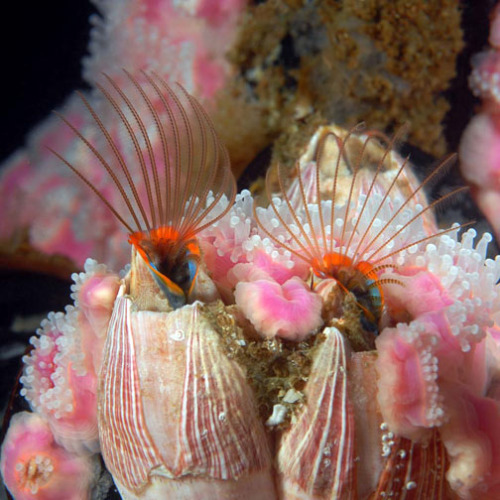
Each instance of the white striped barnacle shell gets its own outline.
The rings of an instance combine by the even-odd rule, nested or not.
[[[109,323],[97,386],[97,413],[99,440],[104,460],[124,498],[218,498],[274,498],[274,484],[271,473],[272,462],[266,433],[243,368],[227,357],[214,324],[218,317],[210,307],[218,307],[219,314],[225,314],[223,306],[217,302],[218,292],[205,270],[205,263],[197,238],[200,232],[222,218],[232,205],[236,191],[236,183],[230,169],[228,154],[202,106],[180,86],[171,87],[157,75],[141,73],[134,76],[126,72],[121,85],[105,75],[98,101],[80,96],[92,119],[93,127],[81,131],[65,117],[60,117],[79,138],[80,147],[102,166],[102,173],[116,189],[104,192],[101,180],[88,174],[84,165],[74,164],[56,152],[57,156],[87,184],[127,230],[132,248],[132,267],[120,287]]]
[[[211,307],[198,301],[172,310],[145,266],[144,260],[134,254],[131,273],[123,281],[109,325],[98,389],[98,426],[103,458],[123,498],[127,499],[258,498],[275,498],[271,455],[264,426],[259,418],[253,394],[242,368],[224,352],[220,335],[214,326],[216,316]],[[136,282],[140,295],[140,301],[130,288],[132,280]],[[218,311],[223,314],[224,309],[219,302]]]

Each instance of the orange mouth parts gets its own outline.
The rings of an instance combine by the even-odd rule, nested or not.
[[[356,302],[370,323],[377,324],[380,318],[384,303],[383,292],[376,268],[366,261],[362,261],[355,264],[351,258],[344,254],[336,252],[329,252],[322,257],[322,259],[314,258],[311,263],[312,269],[315,275],[319,278],[333,278],[338,284],[344,292],[353,294],[356,298]],[[368,307],[362,304],[360,294],[367,294],[368,302]]]
[[[169,226],[162,226],[156,229],[132,233],[129,238],[129,243],[134,246],[143,259],[157,284],[167,298],[174,309],[178,308],[186,304],[194,287],[198,273],[200,258],[200,247],[195,239],[183,236],[174,228]]]

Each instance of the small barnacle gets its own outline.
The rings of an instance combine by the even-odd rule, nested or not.
[[[307,263],[311,271],[311,280],[315,287],[322,281],[331,280],[346,294],[352,294],[359,309],[359,320],[364,330],[377,333],[384,305],[383,285],[402,283],[396,279],[380,275],[389,268],[397,268],[397,256],[412,251],[415,246],[450,231],[456,231],[456,227],[428,232],[422,223],[422,216],[447,199],[456,195],[467,188],[458,188],[427,205],[418,204],[421,190],[453,163],[454,155],[448,157],[420,184],[403,197],[395,186],[407,167],[408,158],[401,162],[389,185],[379,182],[398,136],[388,139],[376,132],[369,132],[358,138],[356,127],[342,137],[330,128],[325,128],[318,138],[315,153],[309,165],[309,172],[302,171],[297,163],[297,181],[287,189],[284,172],[278,167],[279,197],[272,193],[272,179],[268,172],[266,181],[267,193],[280,228],[279,235],[261,216],[263,209],[254,209],[255,217],[262,230],[279,245]],[[371,148],[374,142],[382,140],[386,143],[375,165],[375,170],[368,179],[362,170],[367,162],[373,161]],[[324,162],[331,173],[331,185],[326,194],[321,191]],[[327,142],[333,140],[334,147],[325,152]],[[341,186],[341,179],[351,178],[347,185]]]
[[[201,257],[196,235],[222,217],[232,205],[236,192],[236,184],[230,169],[228,153],[219,139],[210,119],[199,103],[178,84],[175,90],[157,75],[143,73],[136,77],[125,71],[128,80],[122,89],[110,76],[104,75],[108,85],[97,85],[103,96],[102,109],[96,110],[81,93],[82,100],[97,126],[98,137],[94,140],[85,136],[63,116],[59,115],[97,159],[114,183],[119,195],[117,203],[110,201],[110,195],[101,191],[83,172],[57,153],[52,151],[91,188],[129,232],[129,241],[143,259],[155,281],[174,309],[182,306],[189,298],[196,283]],[[111,126],[105,125],[105,112],[116,117]]]

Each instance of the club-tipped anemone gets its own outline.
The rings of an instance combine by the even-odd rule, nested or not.
[[[75,307],[79,310],[78,325],[74,326],[79,338],[79,350],[83,351],[85,364],[88,370],[93,370],[96,377],[100,370],[104,344],[106,337],[109,322],[120,283],[119,276],[109,271],[106,265],[98,264],[94,259],[87,259],[84,265],[84,272],[72,274],[72,278],[75,282],[71,288],[71,294]]]
[[[21,391],[33,410],[43,416],[49,424],[57,442],[72,451],[80,453],[96,452],[99,448],[97,421],[97,377],[100,370],[107,329],[119,283],[118,277],[108,271],[106,267],[88,259],[84,267],[84,272],[73,275],[72,297],[76,305],[67,307],[65,312],[50,313],[42,323],[35,336],[30,339],[33,349],[23,358],[24,370],[20,380],[23,387]]]
[[[238,282],[246,282],[261,278],[263,273],[281,285],[294,276],[307,279],[308,270],[305,264],[266,236],[258,227],[253,217],[253,210],[254,200],[249,190],[244,190],[236,196],[234,204],[225,216],[199,234],[205,261],[211,272],[212,277],[219,287],[226,290],[225,295],[231,295],[232,291]],[[258,273],[259,277],[255,278]]]
[[[146,263],[153,277],[174,308],[185,304],[195,284],[200,262],[200,249],[195,236],[220,218],[231,208],[236,192],[236,184],[230,169],[229,157],[208,116],[200,104],[178,84],[174,89],[157,75],[144,73],[134,76],[125,71],[126,79],[121,87],[106,74],[104,85],[97,84],[103,98],[94,108],[82,94],[81,99],[94,121],[95,129],[84,135],[65,118],[60,117],[74,132],[100,163],[117,188],[117,199],[110,201],[92,179],[87,178],[83,170],[73,165],[56,152],[54,153],[92,189],[130,233],[129,241]]]
[[[23,357],[24,373],[20,380],[23,386],[21,393],[29,403],[33,410],[45,416],[50,424],[58,441],[71,449],[97,451],[99,447],[98,443],[96,409],[97,405],[96,394],[97,381],[93,368],[87,369],[84,362],[85,354],[79,348],[77,335],[79,310],[68,306],[66,313],[50,313],[47,319],[43,321],[36,335],[29,340],[33,347],[29,355]]]
[[[486,259],[488,245],[493,239],[487,232],[477,242],[475,230],[469,229],[459,239],[457,231],[442,235],[415,254],[407,255],[404,264],[393,273],[406,283],[399,291],[389,286],[386,295],[388,308],[393,316],[395,311],[406,311],[396,325],[384,329],[376,340],[377,354],[378,402],[384,420],[394,434],[425,443],[432,434],[437,429],[447,451],[450,464],[446,472],[447,481],[464,498],[484,498],[481,492],[488,491],[488,498],[496,498],[500,482],[500,462],[497,458],[497,451],[500,447],[500,434],[498,430],[500,407],[496,389],[497,381],[499,348],[494,320],[500,312],[498,281],[500,277],[500,259]]]
[[[296,277],[291,278],[282,285],[268,277],[267,278],[248,282],[241,282],[236,285],[235,296],[236,303],[247,317],[262,335],[269,338],[278,337],[296,341],[302,340],[322,325],[321,310],[322,302],[320,296],[311,291],[303,281]]]
[[[16,500],[79,500],[91,498],[91,487],[94,480],[95,466],[89,457],[74,455],[56,443],[48,423],[37,413],[21,412],[12,417],[1,451],[0,469],[5,484]]]
[[[317,279],[336,279],[341,289],[354,295],[365,322],[377,330],[384,303],[383,284],[394,283],[393,279],[379,277],[387,268],[397,266],[404,254],[415,252],[419,245],[452,229],[429,231],[428,214],[440,203],[466,188],[460,188],[427,205],[423,205],[423,188],[449,166],[454,157],[446,158],[422,183],[404,192],[397,185],[406,174],[408,159],[402,160],[394,171],[390,183],[384,176],[398,136],[388,140],[381,134],[368,132],[361,136],[357,136],[358,128],[354,128],[343,137],[330,128],[326,128],[319,134],[311,161],[302,170],[297,163],[297,177],[290,187],[286,185],[284,172],[278,167],[279,197],[273,193],[273,174],[269,172],[265,183],[273,214],[269,216],[269,209],[258,208],[254,210],[256,220],[263,231],[277,244],[308,264]],[[371,149],[374,143],[382,152],[375,160]],[[366,165],[375,162],[374,171],[367,172]],[[328,182],[323,178],[325,170],[329,172]]]

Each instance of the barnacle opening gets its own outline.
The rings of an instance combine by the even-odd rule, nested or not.
[[[331,253],[326,253],[320,261],[315,257],[312,261],[312,270],[315,276],[320,279],[334,279],[344,294],[352,296],[360,310],[360,321],[365,327],[365,329],[374,333],[378,333],[378,325],[384,304],[384,300],[383,293],[378,276],[375,269],[368,262],[362,261],[356,265],[351,258],[340,253],[335,252]]]
[[[161,227],[147,232],[137,232],[130,235],[129,241],[136,249],[144,261],[156,283],[167,298],[174,309],[180,307],[186,303],[195,285],[200,262],[200,247],[194,238],[186,241],[179,238],[179,233],[172,227]]]

